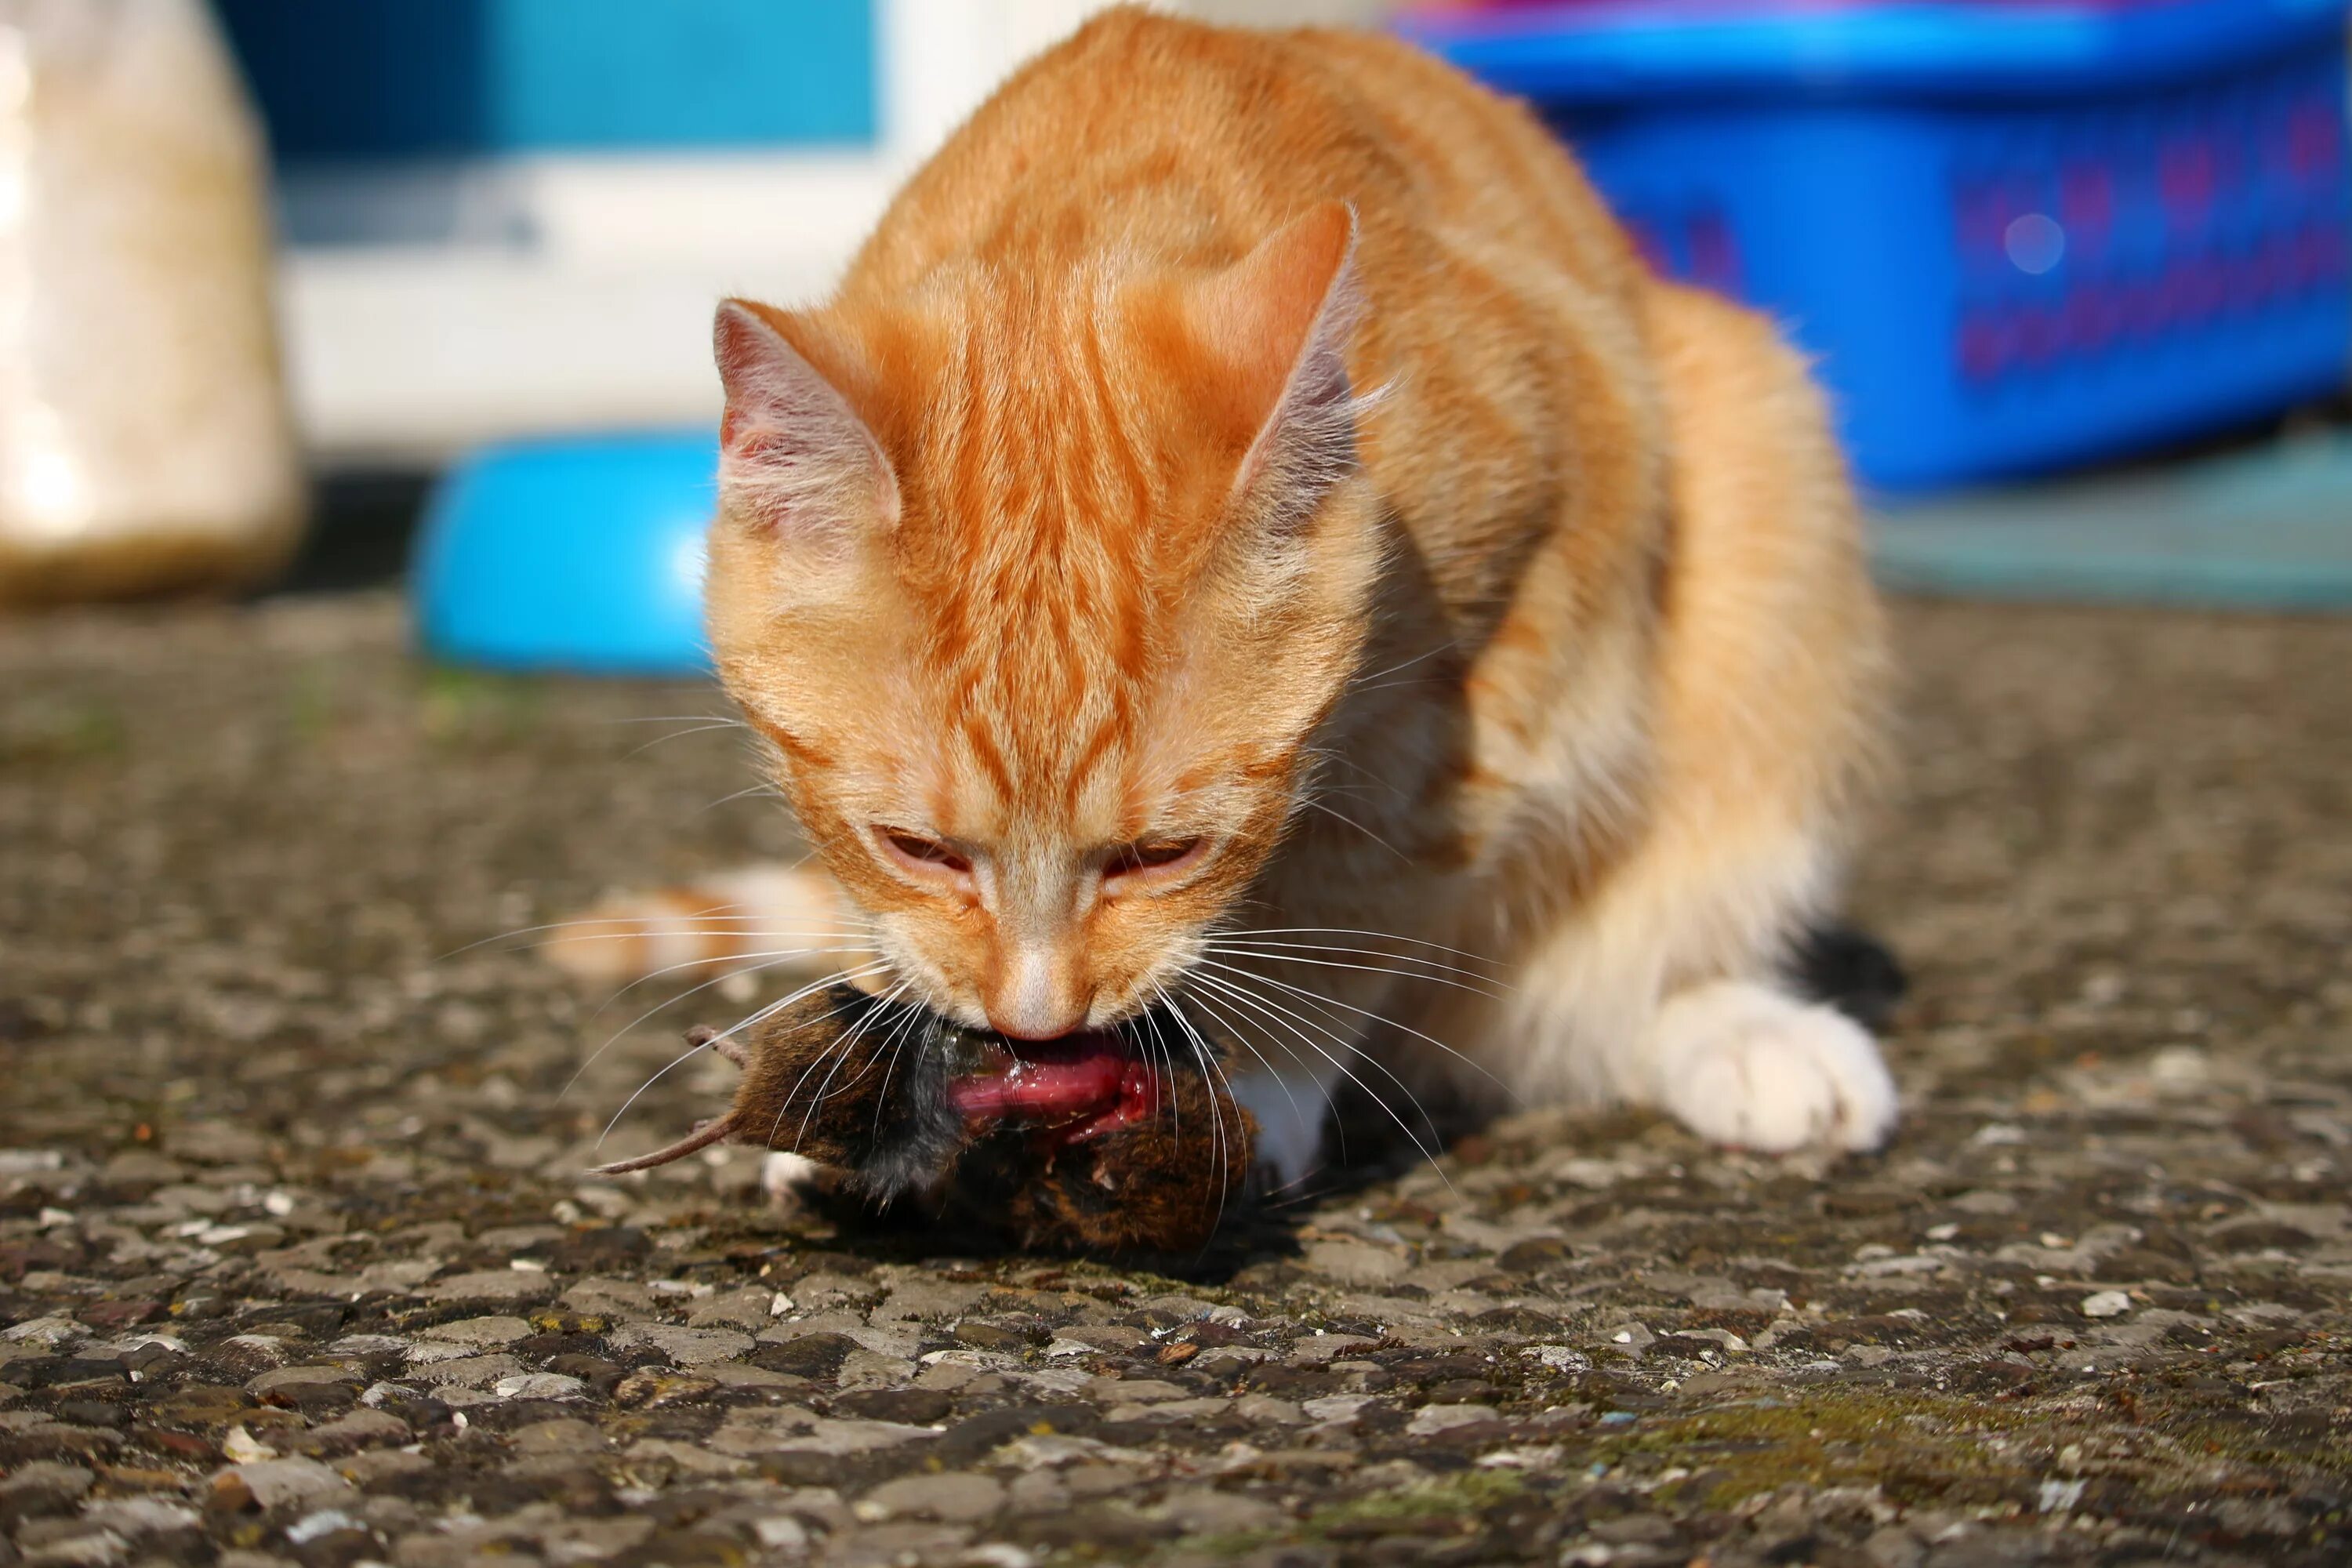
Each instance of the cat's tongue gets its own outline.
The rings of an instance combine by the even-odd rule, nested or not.
[[[1068,1142],[1098,1135],[1153,1112],[1157,1103],[1156,1086],[1147,1067],[1125,1051],[1116,1035],[1087,1031],[1051,1041],[1020,1041],[1005,1071],[959,1078],[949,1086],[951,1100],[968,1122],[984,1126],[1008,1122],[1041,1127],[1065,1128]]]

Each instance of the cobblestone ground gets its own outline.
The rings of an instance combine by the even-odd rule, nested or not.
[[[2352,1551],[2352,625],[1905,605],[1908,790],[1873,837],[1858,903],[1910,960],[1917,984],[1891,1037],[1908,1120],[1885,1155],[1833,1163],[1723,1154],[1644,1116],[1533,1114],[1260,1226],[1232,1262],[1190,1281],[971,1250],[969,1238],[863,1229],[766,1206],[751,1157],[701,1160],[617,1183],[582,1178],[599,1129],[696,1019],[725,1022],[753,998],[712,993],[625,1029],[660,998],[578,996],[517,939],[473,944],[560,915],[598,890],[787,847],[772,801],[717,802],[751,781],[730,731],[662,736],[719,709],[703,689],[452,678],[407,660],[394,603],[367,595],[250,608],[58,618],[0,632],[0,1565],[210,1561],[225,1564],[1181,1562],[1933,1564],[2344,1562]],[[728,1091],[727,1068],[695,1064],[654,1085],[605,1150],[649,1148]]]

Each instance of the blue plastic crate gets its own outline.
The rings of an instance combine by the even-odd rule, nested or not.
[[[2352,363],[2352,165],[2346,141],[2346,0],[2147,0],[2144,4],[1734,5],[1674,0],[1450,13],[1408,20],[1409,34],[1500,88],[1529,97],[1570,142],[1654,262],[1771,310],[1819,360],[1861,475],[1885,490],[1931,489],[2101,458],[2255,419],[2343,385]]]

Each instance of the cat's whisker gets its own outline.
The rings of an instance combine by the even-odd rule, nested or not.
[[[1365,779],[1401,800],[1406,798],[1405,792],[1397,782],[1379,773],[1337,749],[1309,748],[1309,752],[1318,763],[1336,763],[1363,775]]]
[[[892,1041],[911,1020],[920,1016],[920,1009],[910,1005],[893,1009],[891,1005],[912,985],[910,981],[895,987],[879,1002],[874,1011],[877,1016],[887,1015],[891,1030],[876,1052],[850,1080],[840,1087],[845,1090],[855,1088],[890,1047]],[[830,1092],[829,1086],[821,1086],[821,1094]],[[885,1080],[887,1085],[888,1063],[885,1062]]]
[[[1370,797],[1371,791],[1364,784],[1318,780],[1312,784],[1310,793],[1317,797],[1338,796],[1351,799],[1365,799]]]
[[[1376,1059],[1354,1050],[1351,1044],[1334,1032],[1271,1000],[1253,995],[1242,987],[1214,977],[1196,974],[1192,978],[1222,993],[1237,1005],[1253,1006],[1278,1020],[1294,1018],[1323,1032],[1346,1055],[1369,1063],[1394,1084],[1431,1133],[1431,1141],[1425,1143],[1401,1113],[1349,1068],[1344,1056],[1335,1056],[1302,1035],[1298,1037],[1373,1100],[1397,1125],[1425,1160],[1430,1162],[1451,1190],[1451,1184],[1437,1163],[1443,1146],[1434,1121],[1409,1087],[1396,1073]]]
[[[1174,996],[1161,987],[1155,985],[1155,994],[1186,1037],[1188,1047],[1202,1064],[1204,1075],[1208,1072],[1214,1055],[1195,1027],[1178,1007]],[[1222,1150],[1222,1112],[1215,1110],[1213,1098],[1213,1148]],[[1171,1054],[1169,1063],[1171,1087],[1175,1069]]]
[[[1356,970],[1409,979],[1423,979],[1499,1000],[1512,988],[1462,968],[1407,955],[1383,954],[1375,950],[1321,944],[1282,943],[1244,944],[1212,941],[1202,951],[1277,963]],[[1369,965],[1299,955],[1315,952],[1349,953],[1394,959],[1397,963],[1416,964],[1444,972],[1435,973],[1383,965]]]
[[[1460,971],[1400,966],[1395,963],[1358,963],[1350,959],[1330,959],[1258,947],[1212,945],[1202,950],[1202,956],[1242,960],[1248,970],[1284,974],[1284,967],[1293,963],[1304,969],[1335,969],[1389,976],[1390,980],[1417,980],[1503,1003],[1508,990],[1475,975],[1463,975]]]
[[[889,1055],[882,1083],[877,1092],[875,1127],[878,1138],[882,1113],[896,1068],[908,1040],[912,1038],[915,1028],[923,1016],[923,1010],[918,1006],[904,1009],[900,1021],[884,1045]]]
[[[1186,1040],[1204,1078],[1213,1076],[1230,1090],[1229,1080],[1225,1079],[1219,1069],[1216,1052],[1181,1008],[1176,997],[1163,989],[1159,992],[1160,998]],[[1212,1147],[1222,1171],[1225,1163],[1226,1136],[1221,1110],[1212,1095]],[[1220,1194],[1220,1215],[1224,1203],[1223,1184],[1221,1177]],[[1171,1071],[1174,1070],[1171,1058]]]
[[[1368,954],[1419,963],[1498,983],[1496,973],[1506,967],[1499,963],[1473,954],[1458,953],[1471,962],[1460,964],[1428,953],[1457,954],[1457,951],[1372,933],[1337,931],[1328,934],[1364,938],[1349,942],[1308,941],[1274,931],[1259,934],[1240,927],[1212,928],[1201,940],[1211,942],[1242,941],[1262,947]],[[1428,948],[1427,953],[1400,951],[1418,945]]]
[[[814,1071],[835,1052],[846,1050],[850,1039],[837,1037],[824,1047],[778,1103],[777,1114],[764,1141],[765,1146],[772,1149],[782,1121],[791,1101]],[[823,1016],[828,1020],[841,1016],[841,1009],[837,1005],[828,1004]]]
[[[807,1105],[802,1124],[796,1131],[793,1148],[796,1152],[806,1135],[810,1121],[832,1091],[834,1079],[840,1066],[849,1060],[854,1046],[886,1011],[903,987],[895,986],[876,999],[877,1005],[868,1008],[833,1046],[825,1054],[832,1059]],[[854,1078],[844,1089],[852,1088],[857,1080]],[[861,1077],[866,1068],[860,1068]]]
[[[1196,973],[1188,977],[1230,995],[1244,998],[1289,1019],[1297,1023],[1304,1023],[1330,1043],[1329,1052],[1309,1041],[1305,1042],[1321,1057],[1344,1072],[1365,1093],[1377,1100],[1378,1093],[1345,1066],[1351,1061],[1364,1061],[1386,1076],[1418,1110],[1422,1110],[1410,1087],[1377,1058],[1362,1050],[1348,1020],[1323,1010],[1318,1017],[1304,1010],[1319,1000],[1310,992],[1294,1000],[1258,995],[1234,981],[1213,975]],[[1336,1105],[1327,1089],[1325,1098]]]
[[[611,1132],[636,1100],[673,1069],[709,1047],[711,1039],[704,1038],[694,1043],[650,1076],[627,1098],[601,1131],[593,1150],[600,1150]]]
[[[1339,1007],[1367,1021],[1401,1031],[1433,1047],[1496,1084],[1515,1104],[1519,1098],[1511,1087],[1477,1061],[1453,1047],[1423,1031],[1374,1012],[1275,978],[1212,959],[1202,960],[1203,965],[1276,987],[1288,994],[1325,1006]]]
[[[1181,1138],[1181,1104],[1177,1098],[1172,1059],[1167,1058],[1167,1047],[1160,1034],[1157,1015],[1158,997],[1153,1003],[1134,1017],[1124,1021],[1118,1026],[1121,1034],[1128,1038],[1150,1074],[1154,1093],[1157,1097],[1163,1064],[1167,1072],[1167,1100],[1174,1123],[1171,1137],[1180,1144]],[[1154,1042],[1158,1042],[1161,1059],[1154,1060],[1151,1048]],[[1148,1024],[1154,1039],[1148,1041],[1143,1037],[1142,1029]]]
[[[707,990],[740,977],[755,974],[782,966],[788,958],[820,954],[850,953],[870,951],[862,946],[805,950],[786,950],[745,955],[751,961],[702,982],[648,1008],[609,1037],[575,1070],[557,1097],[560,1101],[578,1081],[580,1078],[612,1045],[655,1016]],[[633,982],[603,1004],[590,1018],[595,1019],[637,983]]]
[[[1282,928],[1218,927],[1211,933],[1215,936],[1235,936],[1254,939],[1286,936],[1330,935],[1366,938],[1404,946],[1420,947],[1500,967],[1503,962],[1485,954],[1436,942],[1365,928],[1295,927]]]
[[[600,1134],[595,1148],[600,1148],[614,1128],[638,1099],[671,1070],[710,1045],[715,1039],[730,1037],[758,1022],[797,997],[793,997],[772,1005],[730,1029],[706,1036],[651,1076],[624,1101]],[[833,980],[848,977],[845,972],[819,984],[830,984]]]
[[[1453,676],[1433,672],[1433,673],[1350,689],[1349,696],[1361,696],[1381,691],[1440,681],[1450,681],[1458,678]]]
[[[551,940],[522,951],[534,951],[577,942],[630,940],[663,942],[720,934],[743,942],[786,940],[841,943],[869,951],[874,945],[867,932],[755,930],[739,932],[715,933],[697,929],[655,929],[620,933],[589,934]],[[738,949],[719,954],[692,958],[649,970],[625,984],[622,992],[676,973],[706,965],[760,956],[772,950]]]
[[[1305,1116],[1291,1085],[1290,1078],[1274,1066],[1259,1043],[1249,1039],[1249,1031],[1241,1027],[1224,1012],[1211,1005],[1205,998],[1196,995],[1194,999],[1234,1036],[1237,1044],[1245,1047],[1283,1093],[1293,1117],[1303,1122]],[[1307,1065],[1295,1048],[1276,1041],[1285,1055],[1295,1066]],[[1324,1091],[1325,1111],[1330,1109],[1331,1100],[1328,1091]],[[1344,1160],[1344,1135],[1342,1131],[1342,1156]]]
[[[805,1140],[810,1123],[830,1091],[832,1083],[840,1065],[847,1059],[851,1049],[871,1026],[876,1017],[884,1014],[911,985],[911,981],[901,980],[865,1012],[832,1051],[833,1062],[810,1101],[800,1126],[796,1131],[793,1146],[795,1152]],[[780,1130],[784,1106],[780,1106],[776,1125]],[[807,1075],[805,1071],[799,1082],[804,1082]]]
[[[766,968],[765,964],[756,963],[723,975],[715,976],[649,1009],[614,1031],[577,1066],[556,1097],[559,1103],[612,1046],[667,1007],[686,1000],[740,973],[756,973]],[[609,1006],[618,996],[618,993],[603,1005]]]
[[[1310,795],[1301,795],[1296,803],[1299,809],[1318,811],[1360,832],[1392,855],[1411,865],[1412,858],[1369,827]]]
[[[616,919],[613,923],[625,927],[618,931],[577,932],[524,945],[511,951],[538,951],[572,942],[627,940],[641,938],[658,940],[701,936],[719,936],[738,940],[792,938],[845,940],[874,934],[870,930],[792,930],[760,927],[733,928],[738,917],[724,917],[724,923],[731,929],[720,929],[722,918],[689,916],[692,925],[665,926],[639,923],[633,919]]]
[[[716,1031],[713,1037],[733,1037],[748,1028],[756,1026],[779,1011],[814,991],[839,981],[852,980],[887,966],[879,963],[857,968],[841,970],[817,980],[782,998],[758,1010],[728,1029]],[[688,998],[719,981],[714,980],[673,998],[642,1015],[635,1021],[609,1037],[577,1068],[557,1097],[560,1101],[602,1055],[632,1030],[664,1009]],[[597,1146],[601,1147],[604,1136],[608,1136],[612,1127],[653,1081],[649,1079],[632,1094],[600,1136]]]
[[[1261,1199],[1269,1208],[1287,1208],[1310,1200],[1314,1194],[1308,1191],[1307,1184],[1315,1173],[1304,1172],[1288,1182],[1266,1190]]]
[[[772,784],[761,782],[715,799],[698,809],[695,815],[703,815],[736,801],[755,795],[767,795],[782,799],[782,793]]]
[[[634,748],[624,755],[619,761],[625,763],[659,745],[675,740],[696,734],[744,727],[740,721],[730,720],[718,721],[698,723],[664,734]]]
[[[1287,1076],[1276,1068],[1260,1043],[1250,1039],[1246,1021],[1236,1021],[1230,1014],[1213,1005],[1208,997],[1196,992],[1191,997],[1240,1044],[1245,1047],[1283,1092],[1294,1118],[1304,1123],[1306,1119]],[[1318,1127],[1328,1120],[1334,1102],[1328,1090],[1321,1088],[1319,1077],[1315,1079],[1323,1098],[1323,1116],[1316,1122]],[[1274,1040],[1288,1061],[1302,1068],[1308,1065],[1294,1047]],[[1340,1132],[1340,1150],[1342,1162],[1346,1161],[1344,1128]]]
[[[739,1036],[762,1026],[774,1016],[810,995],[838,984],[848,984],[888,973],[891,967],[887,960],[877,960],[870,963],[847,967],[814,980],[781,997],[756,1009],[721,1032],[730,1037]]]
[[[1456,637],[1386,668],[1352,678],[1348,689],[1351,691],[1360,689],[1360,683],[1377,680],[1458,647],[1462,640]]]
[[[631,991],[677,973],[693,971],[713,963],[750,964],[713,977],[663,1003],[653,1011],[659,1011],[711,986],[723,984],[740,975],[781,966],[790,959],[875,952],[873,943],[845,936],[835,945],[801,948],[753,950],[728,954],[717,959],[696,958],[660,967],[625,984],[591,1016],[593,1019]],[[760,932],[761,936],[798,934]]]
[[[779,1100],[776,1117],[765,1140],[766,1146],[772,1149],[782,1121],[792,1100],[817,1067],[837,1052],[845,1052],[856,1037],[854,1029],[848,1036],[837,1037],[820,1051],[786,1094]],[[824,1015],[829,1019],[840,1016],[838,1005],[828,1005]],[[866,1018],[872,1016],[870,1009]],[[860,1028],[866,1020],[860,1019]]]
[[[1213,1075],[1230,1098],[1232,1092],[1230,1080],[1216,1059],[1216,1053],[1185,1016],[1175,998],[1163,993],[1171,1015],[1192,1038],[1194,1053],[1205,1074]],[[1216,1223],[1221,1223],[1229,1196],[1227,1139],[1222,1112],[1215,1097],[1212,1095],[1213,1150],[1219,1173],[1218,1202],[1212,1234]]]
[[[1444,974],[1383,965],[1376,965],[1240,948],[1214,947],[1205,951],[1220,955],[1249,961],[1254,972],[1293,965],[1306,968],[1328,969],[1381,975],[1399,982],[1420,982],[1464,992],[1498,1002],[1506,999],[1500,992]]]

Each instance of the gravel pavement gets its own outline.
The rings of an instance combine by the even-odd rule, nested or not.
[[[613,1182],[583,1178],[601,1130],[694,1023],[739,1016],[757,990],[620,997],[580,994],[515,935],[598,892],[790,847],[779,809],[759,795],[715,695],[698,687],[502,680],[428,671],[406,657],[396,602],[364,593],[249,606],[67,616],[0,628],[0,1564],[310,1564],[1161,1563],[1707,1564],[2338,1563],[2352,1556],[2352,624],[1904,604],[1906,791],[1874,830],[1856,902],[1915,971],[1890,1043],[1907,1121],[1884,1156],[1834,1162],[1722,1153],[1642,1114],[1531,1114],[1268,1218],[1189,1279],[971,1250],[971,1239],[774,1206],[741,1151]],[[604,1158],[664,1142],[729,1092],[731,1069],[698,1059],[654,1082],[604,1142]]]

